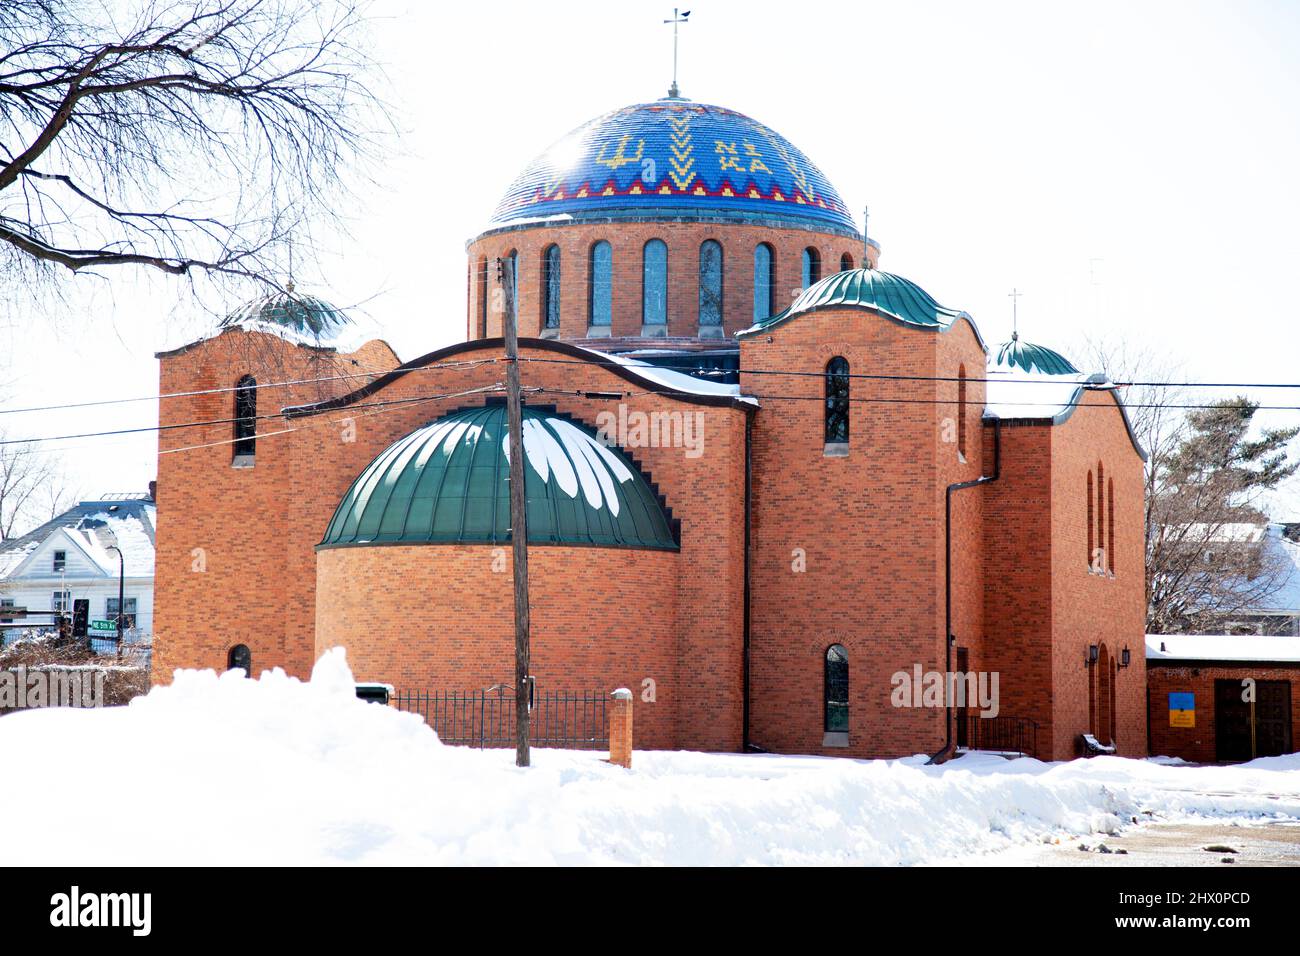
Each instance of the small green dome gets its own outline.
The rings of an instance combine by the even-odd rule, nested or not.
[[[805,289],[787,310],[757,323],[739,335],[757,333],[798,315],[829,307],[858,307],[870,309],[906,324],[935,329],[947,329],[958,317],[966,317],[966,313],[940,305],[927,292],[910,280],[890,273],[869,269],[855,269],[832,274]]]
[[[383,544],[470,543],[500,544],[510,541],[508,430],[505,405],[497,403],[455,412],[417,430],[391,445],[360,473],[340,503],[318,548]],[[588,427],[550,409],[525,406],[523,411],[526,509],[529,542],[677,550],[676,523],[639,467],[619,447],[607,445]]]
[[[1020,340],[1018,334],[1013,334],[1012,340],[1001,345],[993,365],[993,369],[1020,369],[1026,372],[1036,372],[1049,375],[1072,375],[1079,374],[1079,369],[1059,353],[1049,348]]]
[[[341,310],[319,298],[296,293],[292,281],[285,289],[247,303],[221,321],[221,329],[251,326],[279,330],[306,341],[327,345],[332,343],[352,325],[351,319]]]

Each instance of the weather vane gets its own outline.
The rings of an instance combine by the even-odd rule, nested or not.
[[[680,95],[677,81],[678,53],[678,24],[687,22],[691,11],[681,11],[679,16],[679,8],[674,8],[672,19],[662,21],[666,24],[671,22],[674,28],[673,33],[673,75],[672,84],[669,90],[669,97],[678,99]]]

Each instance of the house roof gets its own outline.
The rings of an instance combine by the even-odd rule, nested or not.
[[[97,566],[110,575],[118,572],[117,553],[106,550],[112,544],[122,549],[128,576],[150,576],[154,573],[155,507],[152,499],[142,496],[137,498],[117,498],[82,502],[22,536],[0,542],[0,579],[11,577],[51,535],[62,532]]]
[[[1166,661],[1186,661],[1242,663],[1259,662],[1300,663],[1300,637],[1243,635],[1173,635],[1147,634],[1146,639],[1146,656],[1148,663]]]

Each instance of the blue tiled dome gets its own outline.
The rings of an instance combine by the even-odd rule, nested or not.
[[[757,121],[730,109],[671,98],[616,109],[577,128],[532,162],[510,188],[495,211],[489,228],[548,218],[729,217],[784,220],[806,228],[857,235],[857,226],[832,185],[807,157],[782,136]]]

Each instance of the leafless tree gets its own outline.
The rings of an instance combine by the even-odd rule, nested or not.
[[[374,69],[362,46],[366,23],[361,3],[350,0],[3,0],[0,4],[0,271],[36,268],[46,275],[61,265],[76,274],[132,264],[176,275],[250,279],[275,287],[284,271],[282,260],[290,234],[300,247],[309,243],[304,224],[321,216],[334,217],[348,170],[364,170],[388,114],[366,81]]]
[[[1263,495],[1296,472],[1285,449],[1297,432],[1293,429],[1253,430],[1254,405],[1244,395],[1216,402],[1181,383],[1185,377],[1181,367],[1156,353],[1122,342],[1088,341],[1083,351],[1089,366],[1106,372],[1121,388],[1133,429],[1148,455],[1145,474],[1147,630],[1152,634],[1212,629],[1238,614],[1259,607],[1288,582],[1289,567],[1267,537],[1267,517],[1260,504]]]
[[[52,459],[37,443],[21,442],[12,444],[0,444],[0,541],[20,536],[47,518],[49,487],[52,483],[65,488],[59,462]],[[4,441],[4,433],[0,431],[0,441]]]

